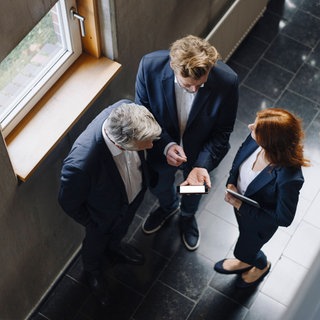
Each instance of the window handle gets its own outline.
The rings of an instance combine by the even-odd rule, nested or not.
[[[85,22],[85,17],[82,16],[78,14],[75,8],[73,6],[70,10],[71,15],[73,19],[78,19],[80,24],[81,36],[84,37],[85,37],[86,33],[85,31],[85,27],[84,20]]]

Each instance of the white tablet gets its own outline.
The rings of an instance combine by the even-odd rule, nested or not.
[[[256,207],[260,207],[259,203],[258,202],[243,195],[239,193],[227,188],[226,191],[227,192],[231,194],[238,199],[247,203]]]

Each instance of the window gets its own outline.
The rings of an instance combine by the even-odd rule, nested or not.
[[[4,60],[0,64],[0,122],[4,136],[7,136],[10,132],[23,118],[65,71],[80,55],[82,51],[81,44],[81,39],[78,21],[72,18],[70,11],[71,8],[76,6],[75,0],[60,0],[34,28]]]

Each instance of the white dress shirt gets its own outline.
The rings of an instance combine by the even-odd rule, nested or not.
[[[121,176],[125,186],[127,195],[130,204],[142,189],[142,182],[141,161],[137,151],[122,150],[115,145],[110,139],[107,134],[105,130],[105,122],[102,127],[102,133],[107,146],[111,153]]]
[[[239,192],[239,193],[244,194],[248,186],[261,171],[253,171],[252,169],[255,161],[256,161],[258,153],[261,151],[261,147],[258,147],[241,165],[239,168],[239,174],[237,184],[237,188]]]

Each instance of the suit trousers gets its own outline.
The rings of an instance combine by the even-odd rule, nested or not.
[[[243,213],[240,214],[236,209],[235,214],[238,223],[239,229],[239,235],[234,251],[234,256],[238,259],[244,262],[254,266],[260,269],[264,269],[267,265],[267,257],[261,249],[264,244],[268,242],[276,231],[278,226],[274,225],[271,229],[270,226],[265,226],[261,221],[259,224],[259,217],[253,216],[249,214]]]
[[[131,204],[127,208],[126,212],[118,217],[113,223],[111,229],[106,232],[100,226],[93,222],[89,223],[86,227],[86,233],[82,245],[82,257],[84,270],[92,274],[97,275],[101,274],[102,263],[103,259],[107,255],[108,251],[115,251],[126,234],[133,220],[135,214],[144,197],[145,190],[142,190],[137,196]]]

